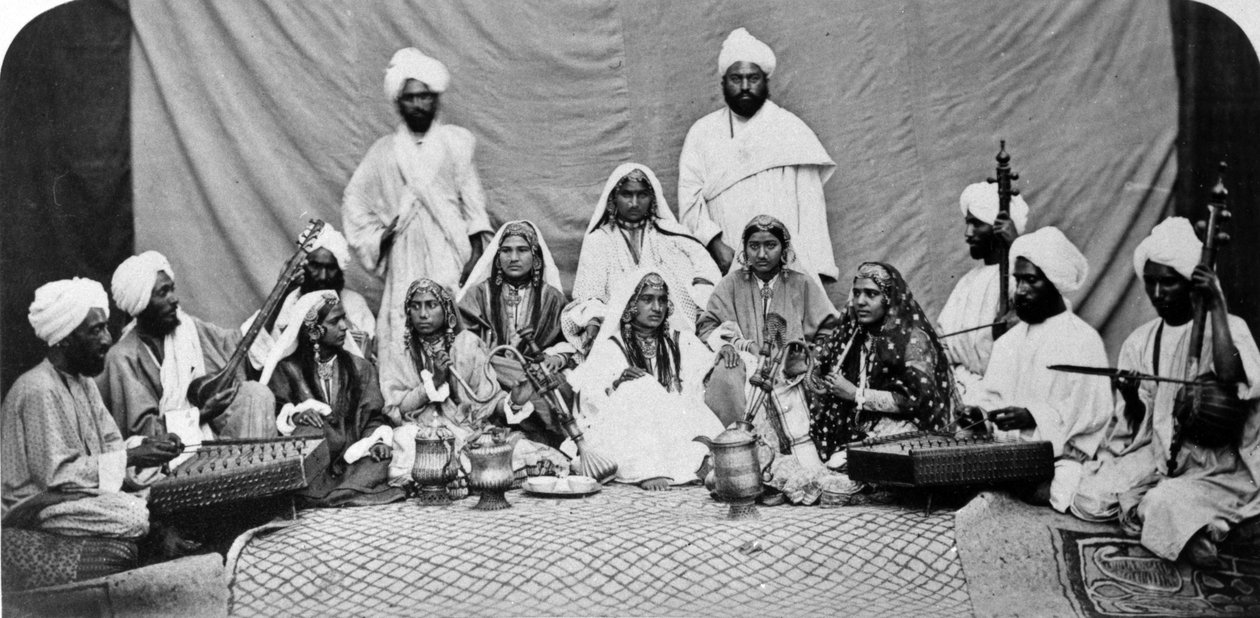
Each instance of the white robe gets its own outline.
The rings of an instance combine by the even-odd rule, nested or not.
[[[1103,434],[1112,410],[1112,398],[1109,380],[1102,377],[1052,371],[1046,368],[1054,364],[1107,366],[1109,362],[1101,339],[1097,332],[1069,309],[1038,324],[1019,323],[994,343],[990,362],[981,385],[982,392],[978,405],[987,410],[1016,406],[1028,409],[1036,422],[1036,428],[1016,431],[996,431],[996,437],[1031,441],[1044,440],[1051,442],[1056,457],[1054,478],[1051,485],[1051,506],[1062,513],[1068,509],[1080,480],[1082,463],[1093,457],[1103,439]]]
[[[958,281],[940,313],[938,333],[944,334],[951,333],[991,323],[996,319],[1000,296],[1000,269],[998,265],[981,265],[969,271]],[[987,328],[942,339],[964,404],[975,406],[980,397],[980,382],[989,363],[993,342],[992,329]]]
[[[343,228],[348,241],[366,268],[385,281],[377,324],[377,345],[382,361],[388,354],[401,354],[405,321],[402,298],[411,282],[425,276],[455,291],[459,277],[472,252],[470,236],[492,232],[486,211],[486,199],[472,158],[476,139],[465,128],[435,123],[418,146],[405,125],[374,143],[347,184],[343,200]],[[399,218],[392,247],[387,257],[380,254],[380,239],[395,216]]]
[[[754,117],[743,121],[724,107],[697,120],[686,136],[680,157],[678,186],[680,218],[705,246],[720,232],[724,243],[738,252],[744,227],[755,215],[768,214],[782,221],[790,232],[794,250],[805,267],[813,272],[836,279],[839,275],[829,234],[822,186],[833,173],[835,165],[813,132],[796,116],[768,99]]]
[[[1096,462],[1090,462],[1072,507],[1073,513],[1087,520],[1102,520],[1116,517],[1122,508],[1121,496],[1157,478],[1159,483],[1141,498],[1136,508],[1144,547],[1165,558],[1174,561],[1193,534],[1206,526],[1214,540],[1220,542],[1231,527],[1244,519],[1260,514],[1260,409],[1260,353],[1245,322],[1237,316],[1229,316],[1231,334],[1249,381],[1238,385],[1238,397],[1249,404],[1250,416],[1241,440],[1241,448],[1226,447],[1211,449],[1184,442],[1178,457],[1178,475],[1173,479],[1166,478],[1173,432],[1173,411],[1180,384],[1141,382],[1138,393],[1147,410],[1136,431],[1131,431],[1125,417],[1123,400],[1117,400],[1108,439]],[[1191,325],[1162,327],[1158,373],[1153,362],[1155,338],[1163,321],[1157,318],[1139,327],[1125,340],[1117,367],[1166,376],[1183,377],[1185,372]],[[1199,365],[1204,371],[1213,370],[1211,346],[1204,343]],[[1205,342],[1212,341],[1210,320],[1205,333]]]

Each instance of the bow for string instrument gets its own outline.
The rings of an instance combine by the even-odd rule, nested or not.
[[[1012,187],[1012,182],[1019,179],[1019,175],[1013,172],[1010,163],[1011,156],[1005,151],[1005,140],[1000,140],[1000,149],[996,157],[997,164],[995,177],[985,179],[989,184],[997,184],[999,203],[999,216],[1009,218],[1011,198],[1020,194],[1019,190]],[[998,255],[1000,291],[998,313],[999,321],[993,326],[995,340],[1008,329],[1004,320],[1010,309],[1010,286],[1009,246],[1004,239],[994,234],[994,239]]]
[[[1206,298],[1202,298],[1193,307],[1193,321],[1188,348],[1186,378],[1196,382],[1183,387],[1177,395],[1174,413],[1177,422],[1171,450],[1170,473],[1174,471],[1175,462],[1182,442],[1187,441],[1209,448],[1213,448],[1235,444],[1240,439],[1247,416],[1243,403],[1238,398],[1235,385],[1221,383],[1212,372],[1201,371],[1200,360],[1208,316]],[[1219,230],[1223,222],[1231,217],[1226,201],[1228,194],[1223,182],[1226,165],[1222,161],[1219,175],[1208,204],[1209,215],[1207,223],[1200,222],[1196,227],[1204,231],[1204,239],[1200,263],[1214,269],[1218,248],[1229,240],[1229,235]]]
[[[215,395],[232,387],[238,380],[238,375],[253,343],[266,324],[272,321],[282,305],[283,298],[296,282],[300,276],[303,264],[314,240],[321,232],[325,224],[322,220],[312,219],[296,241],[298,249],[287,261],[283,270],[275,285],[247,331],[229,359],[218,372],[194,379],[188,389],[187,398],[192,405],[201,408]]]

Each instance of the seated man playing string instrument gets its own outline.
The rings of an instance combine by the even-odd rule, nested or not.
[[[49,344],[47,359],[18,378],[5,397],[0,418],[4,518],[6,550],[16,541],[10,534],[13,528],[31,529],[66,537],[100,539],[99,543],[85,545],[80,556],[79,579],[85,574],[104,575],[139,566],[136,542],[151,531],[145,497],[123,491],[130,467],[145,468],[165,464],[184,450],[178,436],[164,433],[146,437],[134,437],[126,442],[103,403],[92,377],[102,371],[112,340],[107,328],[108,297],[100,283],[78,278],[48,283],[37,290],[28,317],[38,336]],[[191,549],[190,545],[178,541],[164,550]],[[5,568],[24,568],[6,556]],[[42,545],[38,551],[49,551],[54,545]],[[57,565],[44,565],[55,572]]]
[[[187,397],[194,380],[222,370],[242,339],[241,332],[217,327],[183,312],[176,292],[174,274],[166,258],[154,250],[126,259],[116,270],[111,283],[116,306],[135,318],[108,354],[104,372],[96,379],[102,396],[124,436],[159,436],[174,431],[188,444],[199,444],[203,439],[226,438],[263,438],[275,436],[274,398],[270,390],[258,382],[237,380],[196,407]]]
[[[1182,385],[1123,377],[1117,381],[1119,393],[1107,440],[1095,461],[1088,463],[1071,511],[1083,519],[1101,521],[1119,517],[1126,532],[1141,536],[1142,545],[1168,561],[1182,557],[1199,566],[1219,566],[1215,547],[1236,523],[1260,514],[1260,389],[1260,352],[1244,320],[1229,313],[1215,272],[1199,263],[1202,247],[1189,220],[1175,216],[1157,225],[1134,253],[1134,266],[1159,317],[1139,327],[1124,341],[1117,367],[1133,375],[1198,378],[1185,375],[1193,323],[1193,294],[1201,295],[1211,313],[1204,340],[1212,342],[1200,350],[1200,368],[1214,373],[1216,380],[1237,392],[1248,420],[1241,436],[1226,445],[1210,447],[1179,437],[1182,420],[1175,415]]]
[[[965,226],[965,236],[971,258],[982,262],[960,278],[946,301],[938,320],[940,334],[958,333],[943,339],[963,404],[975,403],[979,396],[979,383],[988,365],[995,334],[994,328],[975,328],[994,323],[1002,317],[998,315],[1001,291],[999,262],[1003,254],[1002,248],[1009,245],[1026,229],[1029,210],[1027,203],[1018,195],[1011,197],[1009,214],[1004,216],[999,211],[998,184],[982,182],[967,186],[959,199]]]
[[[766,448],[759,450],[759,462],[765,469],[778,468],[777,479],[787,478],[783,465],[821,471],[824,467],[811,437],[805,380],[808,368],[808,342],[827,335],[838,320],[838,313],[815,276],[798,270],[787,226],[771,216],[759,215],[745,226],[742,237],[742,250],[737,259],[744,267],[730,272],[719,282],[697,327],[699,337],[720,355],[708,382],[706,400],[725,425],[744,418],[747,413],[755,414],[753,425]],[[783,343],[796,342],[789,354],[784,354]],[[811,503],[819,494],[813,491],[811,500],[799,495]],[[750,402],[760,409],[749,411]]]
[[[256,369],[261,370],[276,340],[286,326],[295,321],[293,315],[298,299],[307,294],[322,290],[330,290],[338,294],[346,319],[350,337],[346,342],[346,350],[369,360],[374,359],[376,320],[365,299],[361,294],[345,287],[345,269],[351,265],[350,248],[344,236],[326,222],[311,244],[302,266],[300,284],[285,296],[283,303],[272,324],[261,332],[250,348],[250,363]],[[246,323],[244,331],[257,316],[256,312]]]
[[[693,441],[696,436],[714,437],[723,430],[720,420],[704,403],[704,376],[713,365],[714,355],[693,334],[691,321],[679,315],[677,305],[682,294],[659,273],[643,268],[622,279],[614,289],[608,306],[616,311],[603,322],[587,360],[568,377],[580,400],[579,424],[592,448],[607,454],[618,464],[617,481],[637,484],[650,491],[701,480],[696,475],[709,448]]]
[[[309,435],[323,437],[327,446],[328,460],[310,476],[308,487],[297,494],[308,506],[357,506],[389,503],[405,497],[402,491],[387,484],[387,477],[392,441],[392,424],[383,411],[384,404],[374,367],[366,360],[346,349],[349,325],[338,295],[329,289],[304,294],[292,307],[291,321],[282,331],[264,365],[261,378],[274,393],[278,407],[277,428],[282,435]]]
[[[528,380],[521,380],[507,393],[503,392],[489,357],[489,349],[483,340],[460,326],[453,297],[447,289],[433,280],[421,278],[412,283],[404,297],[407,325],[404,342],[383,342],[383,345],[400,345],[400,354],[382,355],[381,384],[386,413],[398,427],[393,433],[393,456],[389,471],[391,485],[400,486],[408,484],[415,455],[414,438],[419,427],[439,423],[453,432],[459,449],[474,431],[489,425],[506,426],[516,425],[533,412],[532,397],[535,391]],[[514,442],[513,469],[520,470],[546,460],[556,467],[568,469],[568,459],[558,451],[527,439],[516,433],[509,437]]]
[[[684,286],[677,290],[679,314],[693,325],[706,304],[710,293],[721,274],[704,246],[677,222],[665,199],[661,186],[654,173],[645,166],[628,163],[617,167],[609,177],[586,230],[572,290],[573,302],[565,308],[562,319],[565,336],[583,352],[587,352],[606,314],[616,317],[616,310],[607,306],[612,289],[621,278],[641,267],[669,274]]]
[[[1063,295],[1079,289],[1089,273],[1085,257],[1057,228],[1047,227],[1018,238],[1010,249],[1011,271],[1015,283],[1014,308],[1021,321],[996,341],[982,384],[978,408],[969,408],[964,425],[981,422],[984,409],[999,438],[1051,442],[1055,459],[1054,480],[1026,490],[1024,497],[1035,503],[1048,503],[1062,513],[1069,507],[1079,483],[1083,463],[1095,456],[1111,411],[1112,399],[1108,381],[1101,377],[1058,372],[1046,368],[1054,364],[1081,364],[1104,367],[1109,362],[1099,333],[1074,314]]]
[[[953,379],[945,353],[935,331],[899,272],[889,264],[869,262],[860,265],[854,278],[850,300],[840,324],[818,347],[813,390],[811,433],[819,451],[829,467],[838,468],[844,463],[849,442],[916,431],[940,429],[950,421],[956,403]]]
[[[560,324],[560,316],[566,302],[561,286],[559,271],[538,228],[529,221],[512,221],[500,228],[456,297],[464,328],[477,335],[490,347],[506,344],[520,349],[522,342],[519,333],[526,328],[531,330],[533,340],[545,354],[543,362],[554,373],[570,365],[576,349],[564,339]],[[521,430],[531,439],[557,447],[565,438],[544,397],[533,398],[534,413],[521,422]],[[525,377],[524,370],[516,358],[495,355],[491,360],[501,386],[509,390]]]

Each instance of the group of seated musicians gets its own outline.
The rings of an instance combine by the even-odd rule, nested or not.
[[[846,475],[846,447],[862,440],[922,430],[963,431],[1052,444],[1055,461],[1052,481],[1019,489],[1026,499],[1091,520],[1116,519],[1157,556],[1211,565],[1229,529],[1260,512],[1260,354],[1244,321],[1229,314],[1216,274],[1198,261],[1201,243],[1186,219],[1164,220],[1137,249],[1133,264],[1159,317],[1135,331],[1120,352],[1120,379],[1048,370],[1055,363],[1106,367],[1109,359],[1097,331],[1074,314],[1068,299],[1088,278],[1086,258],[1059,229],[1028,230],[1028,205],[1016,197],[1004,213],[996,185],[979,183],[964,190],[959,203],[971,257],[982,263],[960,279],[935,323],[923,310],[902,273],[890,263],[863,262],[846,281],[850,298],[840,310],[831,303],[819,277],[836,278],[820,188],[834,165],[801,120],[769,102],[767,84],[776,64],[772,51],[740,28],[725,43],[718,63],[728,106],[695,123],[680,159],[679,224],[652,169],[628,162],[611,172],[589,219],[572,289],[566,293],[540,228],[528,221],[508,221],[492,236],[467,130],[435,121],[438,97],[450,78],[442,64],[408,47],[392,59],[384,84],[404,123],[373,146],[347,186],[342,220],[349,239],[327,226],[316,236],[277,313],[253,317],[239,329],[220,328],[182,311],[169,261],[150,250],[120,264],[110,282],[114,303],[133,318],[115,345],[106,327],[109,302],[100,283],[79,279],[51,282],[37,290],[28,319],[49,348],[46,360],[20,377],[5,396],[1,421],[4,522],[62,536],[137,540],[151,533],[144,493],[189,446],[206,440],[307,435],[325,438],[329,459],[298,497],[308,507],[383,504],[406,496],[418,429],[441,424],[461,443],[487,424],[512,429],[514,469],[569,470],[578,451],[560,426],[557,404],[572,409],[590,447],[615,459],[618,480],[654,491],[701,481],[707,449],[693,438],[714,436],[735,420],[752,418],[768,503],[816,504],[824,494],[855,504],[871,489]],[[1183,430],[1176,385],[1139,379],[1140,375],[1185,377],[1194,303],[1204,307],[1210,320],[1199,366],[1241,402],[1242,435],[1206,446]],[[352,251],[386,286],[379,312],[344,284]],[[502,346],[539,351],[527,360],[560,377],[557,398],[536,391],[519,357],[493,353]],[[1007,256],[1015,318],[998,315],[1002,256]],[[190,546],[173,528],[155,521],[165,551]],[[206,379],[229,369],[247,348],[249,363],[221,383]]]

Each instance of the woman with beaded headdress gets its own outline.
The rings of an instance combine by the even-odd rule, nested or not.
[[[708,384],[706,399],[726,424],[745,417],[750,402],[757,407],[753,423],[762,445],[759,460],[772,480],[785,476],[786,457],[796,459],[792,466],[821,472],[824,467],[811,438],[806,386],[808,355],[806,346],[791,346],[789,357],[773,362],[787,342],[807,344],[826,335],[840,317],[815,274],[806,274],[797,265],[787,226],[773,216],[761,215],[753,218],[744,228],[738,261],[743,267],[731,271],[719,283],[697,325],[698,334],[719,357]],[[775,375],[767,374],[772,366]]]
[[[360,356],[345,349],[349,327],[344,309],[336,292],[323,290],[305,294],[297,300],[291,314],[295,319],[284,327],[264,364],[260,382],[267,384],[275,396],[278,412],[276,425],[281,434],[323,436],[327,446],[328,462],[321,461],[320,473],[311,476],[308,487],[297,494],[309,506],[346,506],[380,504],[402,499],[403,493],[387,484],[387,472],[391,456],[392,424],[383,411],[383,401],[374,367]]]
[[[835,468],[843,459],[847,442],[919,430],[939,429],[951,420],[956,396],[950,366],[937,333],[914,298],[901,274],[887,263],[867,262],[859,266],[842,323],[818,348],[811,432],[820,453]]]
[[[560,275],[545,241],[537,227],[529,221],[512,221],[502,226],[472,270],[466,283],[456,296],[462,325],[478,336],[490,347],[507,344],[520,348],[518,333],[527,328],[532,330],[532,337],[545,354],[544,363],[556,373],[569,365],[575,348],[565,340],[560,325],[560,314],[567,301],[561,289]],[[532,401],[536,412],[521,422],[521,430],[532,439],[557,446],[564,438],[544,398],[535,397]],[[501,385],[509,390],[524,378],[523,368],[516,359],[500,355],[491,359]]]
[[[602,323],[587,360],[568,377],[581,402],[579,420],[592,449],[608,454],[618,463],[617,479],[654,490],[698,480],[697,471],[709,449],[691,440],[699,435],[714,437],[723,430],[721,423],[704,402],[704,376],[713,365],[713,354],[694,336],[692,322],[682,317],[677,307],[682,295],[666,275],[647,269],[641,269],[622,278],[612,292],[609,306],[614,312]]]
[[[533,413],[533,389],[527,380],[521,380],[507,394],[501,387],[494,368],[490,363],[488,346],[481,338],[461,327],[453,296],[447,289],[433,280],[423,278],[412,282],[404,296],[405,332],[401,353],[382,357],[381,386],[385,401],[385,413],[401,425],[394,432],[394,456],[390,468],[391,483],[402,486],[410,481],[410,470],[414,457],[414,437],[418,427],[436,423],[444,426],[455,434],[458,448],[478,428],[490,426],[512,426]],[[567,469],[568,459],[558,451],[522,438],[518,434],[511,437],[515,444],[513,463],[518,470],[546,459]]]
[[[573,300],[561,316],[565,337],[583,351],[587,351],[605,316],[615,311],[607,305],[613,286],[623,276],[642,267],[670,274],[682,285],[678,291],[678,312],[693,326],[721,274],[706,248],[679,223],[669,208],[658,180],[650,169],[638,164],[628,163],[617,167],[609,177],[595,208],[585,234],[572,291]]]

